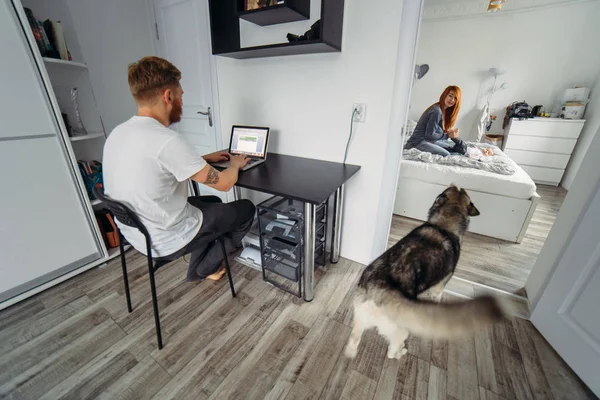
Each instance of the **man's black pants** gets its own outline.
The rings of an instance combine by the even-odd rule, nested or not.
[[[218,270],[223,260],[222,248],[219,243],[215,242],[217,238],[222,237],[228,254],[241,247],[241,240],[251,228],[255,212],[255,207],[250,200],[240,200],[229,203],[222,203],[220,198],[215,196],[193,196],[188,198],[188,203],[201,210],[203,215],[203,222],[200,230],[194,239],[182,249],[173,254],[159,258],[163,260],[174,260],[187,254],[191,254],[187,277],[187,281],[195,281],[204,279]]]

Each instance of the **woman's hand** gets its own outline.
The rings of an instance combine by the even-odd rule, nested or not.
[[[457,128],[452,128],[446,132],[450,138],[457,138],[459,134],[459,129]]]

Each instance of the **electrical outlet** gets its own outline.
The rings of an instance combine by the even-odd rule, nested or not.
[[[354,119],[355,122],[365,122],[366,118],[366,111],[367,105],[364,103],[354,103],[353,107]],[[354,110],[357,110],[355,114]]]

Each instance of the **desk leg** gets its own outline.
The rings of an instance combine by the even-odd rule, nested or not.
[[[315,240],[315,207],[312,203],[304,202],[304,219],[305,217],[304,226],[304,297],[305,301],[312,301],[314,297],[314,260],[315,256],[314,252]]]
[[[332,229],[331,252],[330,262],[336,264],[339,260],[340,254],[342,226],[344,193],[344,185],[341,185],[336,191],[334,195],[335,196],[333,217],[332,220]]]
[[[241,192],[241,188],[238,186],[234,186],[234,199],[237,201],[242,199]]]

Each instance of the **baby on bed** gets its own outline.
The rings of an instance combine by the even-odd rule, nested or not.
[[[467,150],[467,154],[466,155],[471,158],[478,159],[483,156],[493,156],[494,152],[492,148],[479,148],[475,146],[469,146]]]

